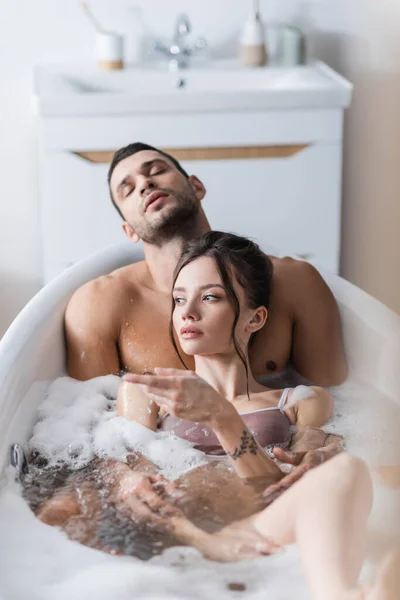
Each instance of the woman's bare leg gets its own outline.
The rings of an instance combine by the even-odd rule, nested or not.
[[[364,462],[347,454],[343,453],[309,472],[271,505],[259,513],[220,532],[219,536],[221,540],[226,536],[228,544],[230,534],[237,538],[241,529],[245,534],[251,528],[282,546],[294,543],[299,545],[302,562],[311,592],[316,600],[342,600],[361,597],[357,591],[357,581],[364,557],[366,546],[366,525],[372,502],[372,486],[368,469]]]
[[[365,554],[366,546],[366,526],[372,503],[372,484],[368,469],[364,462],[347,454],[343,453],[308,473],[272,505],[252,518],[256,531],[272,537],[279,544],[284,545],[296,542],[299,546],[302,563],[314,598],[324,600],[343,600],[354,591]]]

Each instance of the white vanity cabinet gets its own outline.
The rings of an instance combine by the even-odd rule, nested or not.
[[[263,91],[258,80],[251,89],[241,89],[210,90],[208,95],[194,85],[185,89],[169,89],[159,96],[156,104],[150,97],[147,107],[129,90],[108,92],[109,102],[104,101],[105,92],[91,95],[99,96],[97,104],[88,92],[68,91],[70,103],[55,102],[56,94],[37,93],[40,158],[40,196],[42,227],[44,280],[48,280],[77,260],[109,244],[123,240],[120,218],[111,203],[107,186],[108,161],[116,149],[134,141],[142,141],[174,153],[189,172],[197,175],[207,187],[204,208],[213,228],[234,232],[255,238],[265,247],[275,247],[280,254],[294,254],[313,261],[335,273],[339,269],[341,196],[343,111],[350,101],[351,86],[325,66],[318,64],[313,66],[293,68],[290,83],[268,83]],[[120,105],[114,98],[120,94]],[[129,93],[132,103],[126,103]]]

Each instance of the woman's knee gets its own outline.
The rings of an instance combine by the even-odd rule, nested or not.
[[[352,476],[360,474],[365,475],[369,475],[369,471],[365,461],[358,457],[350,454],[346,452],[341,452],[341,453],[332,458],[330,462],[331,462],[332,466],[342,473],[348,473]]]
[[[346,452],[342,452],[328,461],[321,467],[325,467],[327,478],[336,489],[340,488],[353,488],[356,486],[362,486],[366,492],[372,489],[372,482],[370,473],[367,464],[360,458],[352,455]]]

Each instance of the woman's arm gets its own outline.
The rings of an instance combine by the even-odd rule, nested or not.
[[[142,386],[136,384],[123,381],[119,387],[116,404],[117,414],[142,425],[153,431],[157,431],[157,423],[159,408],[157,404],[143,391]]]
[[[156,369],[157,376],[128,374],[123,377],[125,381],[142,384],[158,405],[169,413],[179,418],[205,424],[211,428],[217,436],[223,448],[232,461],[235,471],[240,477],[247,478],[266,476],[279,480],[282,476],[280,469],[266,454],[262,448],[256,441],[231,403],[220,395],[215,389],[193,372],[173,369]]]
[[[237,474],[243,478],[248,478],[270,476],[276,481],[282,479],[282,473],[278,466],[268,457],[263,449],[255,439],[234,407],[228,401],[224,399],[227,405],[225,411],[220,413],[216,418],[210,421],[209,425],[217,436],[220,442],[222,447],[231,460]]]
[[[333,414],[334,401],[332,395],[324,388],[317,386],[312,386],[302,393],[296,387],[291,393],[291,397],[289,397],[289,408],[292,412],[296,426],[298,430],[309,428],[320,428],[329,421]],[[296,391],[300,395],[296,401]]]

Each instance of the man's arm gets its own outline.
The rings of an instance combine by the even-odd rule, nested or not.
[[[116,309],[115,295],[110,294],[111,287],[104,277],[90,282],[78,289],[69,302],[65,316],[65,331],[67,347],[67,369],[70,376],[80,380],[86,380],[94,377],[111,374],[119,374],[120,368],[117,344]]]
[[[292,260],[288,269],[287,278],[294,322],[292,348],[292,360],[297,371],[310,382],[323,386],[338,385],[346,379],[348,372],[342,338],[339,310],[332,292],[319,273],[311,264],[305,262]]]
[[[267,487],[263,494],[266,507],[270,504],[295,483],[306,473],[311,469],[325,462],[344,450],[344,439],[340,436],[326,433],[322,430],[316,429],[306,429],[297,433],[293,436],[289,452],[279,448],[274,448],[273,452],[276,458],[283,463],[293,465],[294,469],[277,483]]]

